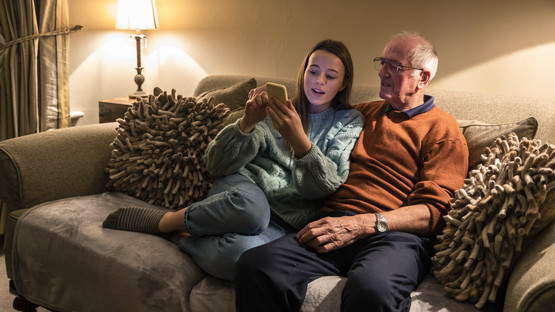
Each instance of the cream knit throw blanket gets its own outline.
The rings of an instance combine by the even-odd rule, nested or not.
[[[486,149],[482,157],[482,162],[475,170],[471,170],[463,188],[457,191],[452,200],[452,211],[444,217],[446,225],[439,239],[440,243],[435,246],[437,252],[433,259],[433,273],[442,283],[446,291],[460,301],[470,301],[480,310],[486,303],[495,301],[497,292],[522,248],[524,239],[537,233],[554,218],[555,178],[555,145],[542,143],[538,140],[520,139],[513,133],[506,139],[498,138],[495,142],[496,147]],[[546,202],[547,197],[551,198]]]

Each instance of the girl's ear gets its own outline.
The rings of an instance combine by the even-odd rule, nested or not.
[[[343,84],[340,90],[339,91],[339,92],[344,90],[346,87],[346,82],[344,81],[343,80]]]

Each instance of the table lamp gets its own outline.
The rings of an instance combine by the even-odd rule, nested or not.
[[[134,78],[134,80],[137,85],[137,91],[129,95],[130,98],[145,97],[148,95],[143,91],[141,87],[145,80],[145,78],[141,73],[143,69],[141,62],[141,40],[147,37],[140,32],[143,30],[154,29],[158,29],[158,21],[155,0],[118,0],[116,22],[116,29],[131,29],[136,31],[136,33],[130,36],[135,39],[136,43],[137,63],[136,69],[137,73]]]

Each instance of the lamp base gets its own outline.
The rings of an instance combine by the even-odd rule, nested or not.
[[[132,93],[134,94],[130,94],[127,96],[131,99],[140,98],[147,98],[148,96],[148,94],[146,92],[142,91],[138,92]]]
[[[137,34],[135,35],[131,35],[131,37],[135,38],[136,42],[137,61],[137,65],[136,69],[137,73],[134,78],[134,80],[137,86],[137,91],[129,95],[129,98],[144,98],[149,97],[147,93],[143,91],[141,87],[145,80],[145,78],[142,74],[143,67],[141,65],[141,39],[145,38],[145,35]]]

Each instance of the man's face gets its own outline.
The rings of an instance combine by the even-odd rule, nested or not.
[[[408,69],[404,69],[396,73],[389,65],[385,64],[378,73],[381,81],[379,96],[388,102],[396,109],[403,111],[414,107],[423,103],[416,103],[421,100],[417,94],[418,90],[418,85],[421,79],[420,74],[413,75],[414,70]],[[413,66],[409,63],[408,56],[410,51],[414,43],[406,40],[396,40],[389,43],[385,48],[383,52],[382,58],[395,62],[405,66]]]

